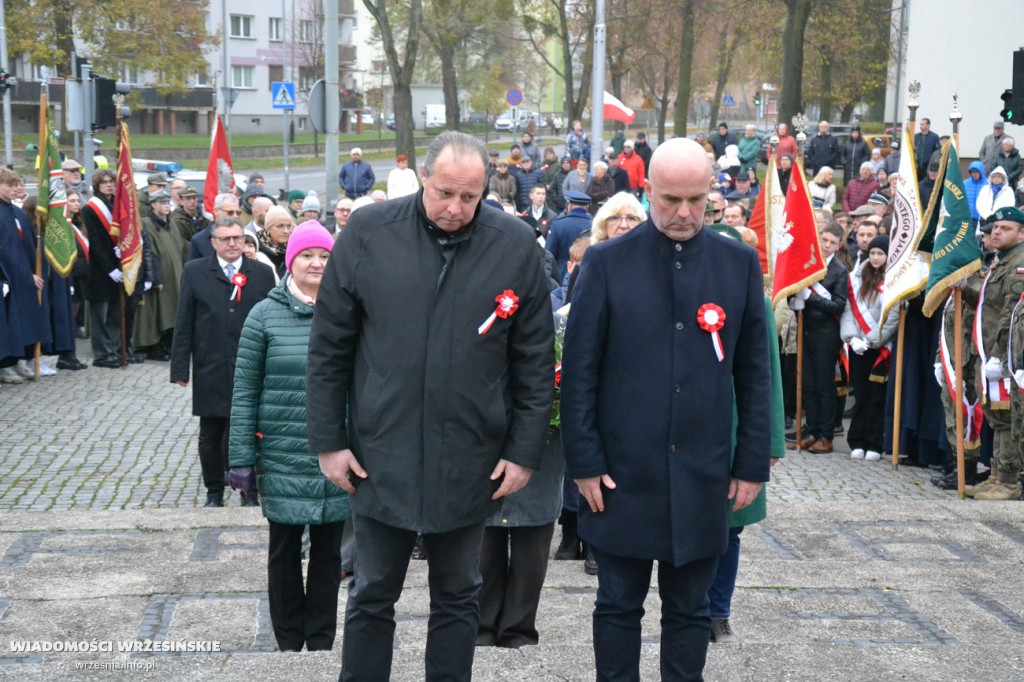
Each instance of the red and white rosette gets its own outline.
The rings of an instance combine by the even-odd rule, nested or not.
[[[721,339],[718,332],[723,328],[726,317],[724,310],[719,306],[713,303],[706,303],[699,308],[697,316],[700,327],[711,334],[714,349],[719,362],[725,361],[724,351]]]
[[[513,290],[509,289],[504,291],[495,298],[497,305],[495,309],[478,329],[478,334],[483,335],[489,330],[497,318],[508,318],[517,311],[518,307],[519,297],[515,295]]]
[[[231,282],[234,286],[230,297],[229,298],[230,301],[241,301],[242,288],[246,285],[247,279],[245,275],[241,273],[236,273],[231,277]]]

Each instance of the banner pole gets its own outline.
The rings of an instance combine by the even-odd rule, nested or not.
[[[900,449],[901,410],[902,390],[902,382],[906,309],[901,304],[897,336],[897,349],[895,371],[893,432],[892,439],[892,465],[894,469],[898,469],[898,464]]]

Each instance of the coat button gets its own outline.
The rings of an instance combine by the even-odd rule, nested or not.
[[[682,264],[680,262],[676,261],[674,264],[675,269],[679,270],[682,268]]]
[[[681,393],[681,387],[679,384],[675,384],[673,388],[674,392],[678,394]]]
[[[682,248],[681,244],[677,243],[676,243],[674,247],[677,252],[679,252],[683,249]]]
[[[235,309],[233,308],[229,308],[229,313],[234,313],[235,311]]]
[[[683,322],[679,321],[678,320],[675,324],[675,328],[680,331],[684,329],[685,325]]]
[[[503,524],[508,524],[508,520],[507,518],[503,518],[502,521]]]
[[[670,451],[670,453],[676,453],[676,447],[673,443],[673,445],[671,445],[669,449]]]

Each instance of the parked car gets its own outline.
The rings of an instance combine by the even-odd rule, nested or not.
[[[385,127],[389,130],[393,131],[396,129],[395,116],[393,113],[387,116],[385,123]]]
[[[513,120],[510,112],[506,112],[495,119],[493,126],[495,131],[504,132],[512,131],[513,125]]]
[[[350,124],[352,128],[356,127],[360,114],[362,119],[362,124],[365,128],[375,124],[375,119],[371,111],[365,110],[361,112],[354,111],[350,112]]]

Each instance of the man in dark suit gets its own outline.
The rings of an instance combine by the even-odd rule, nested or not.
[[[597,559],[599,583],[593,623],[597,679],[639,679],[642,605],[649,589],[653,560],[659,561],[658,583],[662,602],[661,671],[663,679],[700,679],[712,626],[706,597],[719,557],[727,548],[729,508],[743,508],[753,500],[769,476],[769,354],[761,272],[755,250],[703,228],[711,169],[704,149],[690,139],[676,138],[663,143],[654,152],[645,189],[651,201],[650,219],[625,235],[589,248],[576,287],[564,343],[561,415],[568,472],[587,501],[580,508],[579,531]],[[737,410],[735,446],[732,442],[734,390]]]
[[[250,311],[275,285],[273,272],[269,267],[242,255],[244,231],[238,218],[223,218],[214,223],[211,241],[215,252],[213,256],[186,262],[183,271],[171,353],[170,381],[183,387],[188,385],[190,361],[193,369],[193,414],[201,419],[198,446],[204,484],[207,489],[206,507],[222,507],[227,465],[227,439],[236,355],[242,326]],[[258,500],[243,493],[243,506],[257,506]]]
[[[915,162],[918,178],[925,178],[931,157],[933,153],[941,148],[940,138],[935,132],[931,131],[930,123],[930,119],[926,118],[922,118],[920,122],[920,132],[916,133],[914,137],[914,144]]]

